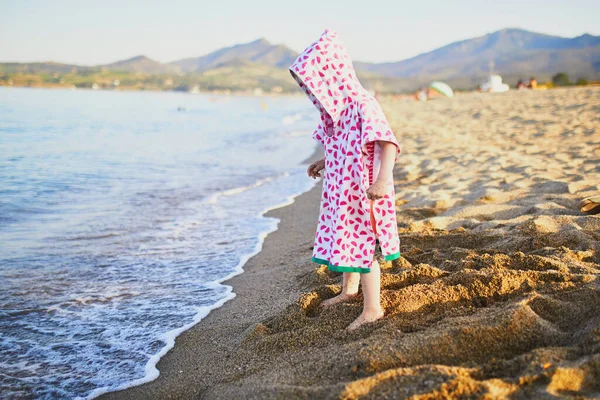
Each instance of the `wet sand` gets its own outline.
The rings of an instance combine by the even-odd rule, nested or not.
[[[335,296],[340,291],[341,275],[309,261],[318,210],[320,186],[297,198],[295,203],[267,214],[282,219],[279,230],[267,237],[262,252],[247,262],[244,273],[229,280],[237,296],[176,339],[176,346],[159,362],[160,378],[147,384],[102,397],[120,399],[173,398],[229,399],[234,398],[369,399],[392,398],[429,399],[452,398],[521,399],[598,398],[600,389],[600,217],[579,213],[580,198],[600,193],[600,87],[491,94],[472,93],[423,103],[385,100],[380,101],[404,150],[395,169],[398,221],[402,258],[382,265],[382,301],[386,317],[349,334],[342,330],[361,313],[362,296],[321,311],[316,307],[324,299]]]

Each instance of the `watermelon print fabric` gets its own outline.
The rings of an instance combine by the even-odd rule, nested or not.
[[[321,202],[312,260],[318,263],[327,265],[332,271],[368,273],[375,253],[376,239],[386,260],[392,260],[400,257],[400,245],[396,219],[393,177],[387,183],[387,192],[384,198],[371,201],[367,197],[367,189],[377,178],[381,163],[381,141],[391,142],[397,147],[396,160],[400,153],[400,147],[378,102],[358,81],[349,55],[337,32],[326,29],[319,38],[304,50],[289,68],[290,73],[304,92],[320,112],[321,120],[313,134],[313,138],[323,145],[325,156],[325,164]],[[371,223],[371,204],[375,223],[375,230]]]

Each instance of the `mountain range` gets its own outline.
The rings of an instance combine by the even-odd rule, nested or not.
[[[472,87],[487,77],[491,71],[502,75],[505,81],[514,84],[518,78],[527,79],[534,75],[540,82],[559,72],[565,72],[574,78],[600,79],[600,37],[587,34],[572,38],[567,38],[537,33],[515,28],[509,28],[478,37],[453,43],[402,61],[381,63],[353,62],[359,77],[366,87],[388,90],[411,90],[432,80],[443,80],[457,87]],[[62,73],[66,71],[88,72],[97,71],[123,71],[136,74],[155,75],[203,75],[217,71],[227,71],[232,74],[243,74],[247,70],[252,70],[254,75],[267,74],[264,78],[275,86],[280,78],[284,80],[282,87],[288,88],[287,75],[281,72],[293,63],[299,52],[281,44],[272,44],[263,37],[251,42],[223,48],[199,57],[183,59],[169,63],[161,63],[144,56],[139,56],[109,64],[90,67],[56,63],[0,63],[0,71],[7,73]]]
[[[565,72],[576,78],[600,79],[600,37],[587,34],[573,38],[566,38],[541,34],[513,28],[499,31],[471,39],[456,42],[403,61],[387,63],[355,63],[355,68],[359,71],[367,71],[385,76],[413,79],[422,83],[434,79],[450,81],[471,80],[479,80],[487,76],[491,69],[512,81],[518,76],[526,79],[533,75],[548,78],[559,72]]]

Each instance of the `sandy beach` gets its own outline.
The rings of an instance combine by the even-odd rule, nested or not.
[[[343,329],[361,313],[362,297],[320,311],[318,303],[339,293],[342,275],[310,261],[319,205],[321,185],[298,197],[292,205],[272,211],[266,215],[282,219],[278,230],[266,238],[262,252],[247,262],[245,272],[227,281],[237,295],[177,339],[175,346],[158,364],[160,378],[143,385],[101,396],[106,399],[192,398],[205,399],[383,399],[447,399],[454,398],[515,399],[598,398],[600,394],[600,217],[582,214],[577,207],[583,197],[600,194],[600,87],[512,92],[494,94],[472,93],[424,102],[380,100],[403,149],[394,171],[401,259],[382,264],[382,302],[386,316],[349,334]]]

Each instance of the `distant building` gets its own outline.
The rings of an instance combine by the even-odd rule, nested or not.
[[[509,86],[502,82],[502,77],[499,75],[490,75],[487,81],[480,85],[481,91],[486,92],[505,92],[509,90]]]

